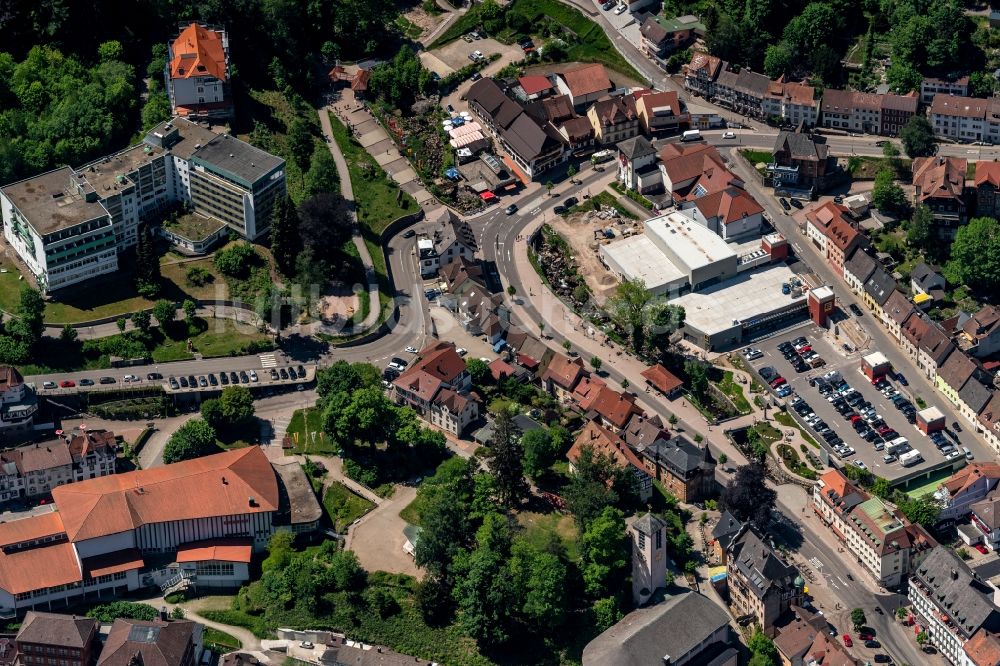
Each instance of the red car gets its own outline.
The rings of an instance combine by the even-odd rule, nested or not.
[[[982,544],[977,544],[973,547],[982,554],[988,554],[988,549]]]
[[[797,350],[801,356],[802,355],[803,355],[811,351],[812,351],[812,349],[810,345],[806,345],[801,348]]]
[[[786,379],[782,377],[779,377],[773,380],[772,380],[771,384],[772,388],[776,388],[782,385],[787,383]]]
[[[64,380],[59,383],[60,388],[68,388],[75,387],[76,385],[74,381],[70,380]]]
[[[853,645],[853,641],[850,636],[849,634],[844,634],[843,637],[843,641],[845,646],[849,648],[854,646]]]

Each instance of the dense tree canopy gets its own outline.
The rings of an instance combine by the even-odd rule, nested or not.
[[[968,224],[959,228],[951,247],[951,260],[946,264],[945,275],[953,285],[965,284],[984,293],[996,293],[1000,286],[1000,222],[993,218],[981,217],[970,220]]]
[[[766,479],[763,464],[753,463],[738,468],[736,474],[729,482],[721,494],[720,505],[730,512],[739,520],[752,522],[763,530],[772,521],[777,492],[766,485]]]
[[[933,129],[925,115],[917,114],[910,118],[904,126],[900,134],[906,154],[911,158],[934,155],[937,151],[937,146],[934,140]]]
[[[212,426],[202,419],[192,419],[179,427],[169,439],[164,449],[163,462],[167,464],[200,457],[219,451],[216,441],[216,434]]]

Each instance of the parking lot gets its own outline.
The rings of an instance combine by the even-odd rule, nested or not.
[[[831,461],[836,465],[855,464],[891,481],[950,466],[958,469],[967,462],[961,451],[961,442],[950,432],[957,450],[948,460],[930,440],[909,421],[901,410],[862,373],[862,353],[847,349],[840,343],[831,341],[829,333],[811,324],[753,345],[763,355],[751,361],[751,365],[770,383],[769,368],[786,380],[787,389],[771,392],[785,401],[789,411],[800,424],[805,424],[804,417],[814,413],[819,422],[806,426],[811,435],[829,452]],[[808,346],[822,361],[822,366],[794,369],[792,361],[787,360],[778,346],[804,336]],[[907,467],[896,459],[885,460],[890,451],[885,447],[900,437],[905,438],[910,448],[919,451],[923,460]],[[910,403],[907,388],[893,379],[888,384]],[[837,454],[829,443],[838,444],[838,439],[854,450],[844,455]],[[841,387],[844,380],[853,391],[837,402],[837,395],[849,391]],[[818,431],[825,423],[832,432],[823,437]],[[898,444],[894,453],[897,458],[907,450]],[[807,405],[793,405],[798,395]],[[868,416],[861,412],[866,409],[875,410]],[[857,426],[852,425],[851,416],[856,416]],[[824,380],[832,372],[840,374]],[[828,388],[821,390],[822,384],[829,384]],[[868,433],[868,441],[860,435]],[[876,432],[881,427],[883,434]]]

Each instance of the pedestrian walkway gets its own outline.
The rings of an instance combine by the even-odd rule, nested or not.
[[[267,353],[265,354],[260,354],[259,357],[262,366],[264,369],[277,367],[278,363],[276,357],[274,353]]]
[[[214,601],[212,597],[198,598],[176,604],[167,602],[162,596],[149,599],[141,600],[157,609],[164,608],[169,612],[178,607],[183,610],[185,619],[193,620],[207,626],[231,635],[240,641],[243,651],[251,650],[256,651],[261,650],[261,642],[252,632],[242,627],[215,622],[205,618],[198,613],[199,610],[214,610],[215,608],[208,608]]]

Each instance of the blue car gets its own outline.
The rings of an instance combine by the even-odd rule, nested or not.
[[[908,386],[908,382],[904,375],[901,373],[896,372],[896,378],[899,383],[904,386]]]

